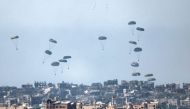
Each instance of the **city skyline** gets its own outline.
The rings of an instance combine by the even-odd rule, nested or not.
[[[118,1],[112,0],[103,0],[105,1],[93,0],[88,1],[82,0],[56,0],[58,1],[45,0],[37,1],[39,0],[30,1],[19,0],[15,1],[0,1],[0,13],[2,17],[0,17],[0,44],[1,42],[0,48],[1,52],[0,57],[0,76],[0,86],[9,85],[18,86],[23,83],[28,83],[36,81],[44,81],[56,83],[60,81],[89,84],[95,82],[102,82],[109,79],[128,80],[138,79],[139,80],[146,80],[142,75],[149,73],[153,73],[156,79],[156,84],[175,83],[182,83],[189,82],[190,70],[189,64],[190,60],[190,54],[189,43],[190,39],[189,34],[190,14],[188,13],[190,1],[186,0],[182,1],[176,0],[170,0],[166,1],[162,0],[157,1],[145,0],[140,1],[136,0],[131,1],[127,0],[122,0]],[[127,25],[130,20],[136,21],[138,26],[141,26],[146,29],[141,38],[141,42],[140,44],[143,49],[141,57],[140,71],[142,76],[137,78],[131,76],[132,71],[130,67],[130,64],[133,60],[129,54],[129,44],[128,44],[130,32],[129,26]],[[54,75],[54,70],[51,66],[50,63],[58,60],[67,54],[73,56],[69,63],[69,70],[65,69],[61,74],[61,68],[56,69],[57,76]],[[52,38],[58,41],[57,45],[52,50],[53,54],[50,58],[46,60],[45,64],[42,63],[44,56],[44,52],[48,47],[48,40]],[[102,35],[106,36],[108,38],[105,44],[105,50],[102,52],[98,37]],[[16,35],[20,36],[18,44],[18,49],[16,52],[14,45],[9,38]]]

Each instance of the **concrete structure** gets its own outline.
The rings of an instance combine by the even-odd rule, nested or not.
[[[147,103],[147,109],[158,109],[158,102],[149,102],[151,103]]]
[[[186,99],[182,100],[180,100],[180,106],[186,106],[190,107],[190,100],[188,96]]]
[[[144,109],[144,104],[134,104],[133,107],[133,109]]]
[[[45,109],[76,109],[76,103],[71,103],[70,101],[66,102],[58,101],[47,100],[46,104],[45,105]]]
[[[12,107],[3,106],[1,107],[0,105],[0,109],[28,109],[28,108],[21,106],[10,106]]]

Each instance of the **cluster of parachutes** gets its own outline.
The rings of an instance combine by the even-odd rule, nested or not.
[[[140,44],[140,35],[142,34],[139,34],[145,31],[145,29],[141,27],[136,27],[136,21],[130,21],[128,24],[131,31],[131,33],[129,43],[130,51],[129,49],[129,53],[131,56],[133,52],[134,53],[137,55],[137,61],[140,61],[140,55],[143,49],[141,48],[139,42]]]
[[[129,27],[131,31],[129,43],[129,54],[132,56],[137,55],[135,56],[137,59],[131,63],[131,66],[133,70],[132,76],[137,77],[137,76],[141,76],[141,74],[137,69],[139,68],[140,64],[139,65],[140,61],[140,57],[141,53],[143,50],[139,43],[140,43],[140,38],[143,31],[144,33],[145,29],[141,27],[137,27],[136,25],[136,21],[132,21],[128,22]],[[148,79],[147,80],[147,81],[152,82],[156,80],[153,76],[153,74],[147,74],[143,76]]]
[[[132,62],[130,66],[131,66],[133,70],[132,75],[133,77],[141,76],[141,74],[139,70],[138,72],[140,64],[140,56],[143,50],[139,43],[140,43],[140,41],[141,33],[145,31],[145,29],[141,27],[136,26],[136,21],[131,21],[127,23],[131,31],[129,43],[129,55],[134,56],[137,58]],[[45,50],[44,52],[43,65],[47,60],[47,59],[51,57],[53,54],[52,50],[57,43],[57,41],[56,40],[51,38],[50,40],[49,38],[49,49]],[[68,55],[67,56],[63,56],[63,58],[59,59],[56,61],[51,62],[51,66],[56,69],[62,64],[62,65],[67,63],[68,65],[68,70],[69,68],[69,61],[72,57]],[[107,37],[103,35],[102,35],[98,37],[99,42],[100,40],[101,50],[103,50],[104,52],[105,46],[105,42],[107,39]],[[19,36],[15,36],[10,38],[15,46],[16,50],[18,50],[18,42]],[[143,77],[147,78],[147,81],[151,81],[151,82],[156,80],[153,76],[153,74],[147,74]],[[62,70],[61,72],[63,72],[63,67]],[[55,74],[56,76],[56,71]]]
[[[139,44],[139,37],[137,37],[136,33],[139,31],[144,31],[144,28],[138,27],[136,27],[136,21],[131,21],[129,22],[128,23],[128,24],[130,28],[131,32],[130,36],[129,45],[130,48],[129,53],[132,57],[135,55],[137,56],[134,56],[138,58],[132,62],[131,65],[131,66],[133,70],[132,76],[139,76],[142,74],[138,71],[136,70],[138,69],[140,65],[139,66],[140,57],[141,56],[139,56],[142,51],[142,49]]]
[[[156,78],[153,77],[154,75],[150,73],[151,74],[146,74],[145,77],[146,77],[148,82],[151,82],[156,81]]]
[[[44,54],[45,53],[43,61],[43,65],[47,59],[53,54],[52,50],[53,48],[57,43],[57,41],[51,38],[50,40],[49,38],[49,49],[47,50],[45,50]]]
[[[53,61],[51,64],[52,67],[54,67],[54,72],[56,76],[56,71],[57,67],[58,67],[62,64],[63,65],[69,62],[69,59],[73,58],[70,56],[62,56],[64,57],[56,61]],[[63,67],[65,66],[61,67],[61,73],[63,73]],[[68,68],[69,70],[69,66],[68,64]]]
[[[45,50],[44,54],[45,53],[43,61],[43,65],[44,64],[46,60],[50,57],[52,57],[50,56],[54,53],[52,51],[54,47],[57,43],[57,41],[56,40],[51,38],[50,40],[49,38],[49,49],[47,50]],[[72,57],[70,56],[63,56],[63,58],[59,59],[56,61],[51,62],[51,64],[50,64],[54,69],[54,73],[56,76],[56,72],[58,71],[56,71],[58,67],[62,64],[64,64],[68,63],[68,60]],[[63,74],[63,67],[61,71]],[[68,68],[69,70],[69,65]]]

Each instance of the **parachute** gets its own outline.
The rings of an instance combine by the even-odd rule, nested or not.
[[[12,41],[17,51],[18,49],[18,42],[19,36],[14,36],[10,38]]]
[[[45,50],[45,52],[43,60],[43,65],[47,59],[52,55],[52,52],[49,50]]]
[[[57,41],[53,39],[49,39],[49,50],[54,49],[52,48],[56,45],[54,44],[57,44]]]
[[[97,39],[102,40],[107,40],[107,37],[103,36],[101,36]]]
[[[146,74],[145,77],[152,77],[154,75],[152,74]]]
[[[133,67],[139,67],[139,63],[137,62],[132,62],[131,65]]]
[[[99,36],[98,39],[100,42],[102,49],[103,51],[104,49],[104,44],[107,39],[107,37],[105,36]]]
[[[129,41],[130,44],[137,45],[137,42],[135,41]]]
[[[19,38],[19,36],[15,36],[10,38],[12,39],[10,40],[17,39]]]
[[[60,59],[59,62],[62,63],[67,63],[67,60],[65,59]],[[62,74],[63,72],[64,67],[63,69],[64,66],[62,66],[61,71]]]
[[[69,71],[69,64],[70,64],[68,60],[69,59],[73,58],[70,56],[64,56],[63,59],[67,60],[68,68]]]
[[[53,62],[52,61],[51,66],[59,66],[59,62],[55,62],[57,61]]]
[[[132,21],[128,22],[129,27],[131,31],[131,35],[134,36],[135,33],[136,21]]]
[[[56,77],[57,67],[61,64],[59,62],[55,61],[56,62],[52,62],[51,65],[54,69],[54,74]]]
[[[141,54],[142,50],[142,48],[140,47],[136,47],[136,49],[135,47],[133,51],[136,53],[137,57],[138,62],[140,59]]]
[[[136,30],[139,31],[145,31],[145,29],[140,27],[137,27]]]
[[[148,79],[146,80],[148,81],[156,81],[156,78],[150,78]]]
[[[49,42],[57,44],[57,41],[53,39],[49,39]]]
[[[46,50],[45,53],[49,55],[52,55],[52,52],[50,50]]]
[[[136,47],[134,50],[134,52],[141,52],[142,50],[142,48],[140,47]]]
[[[67,62],[67,60],[65,59],[60,59],[59,62]]]
[[[132,72],[132,76],[138,76],[142,75],[138,72],[134,72],[133,74]]]
[[[64,56],[63,59],[69,59],[73,57],[70,56]]]
[[[145,30],[144,28],[138,27],[136,28],[137,32],[137,39],[139,42],[141,35],[142,37],[142,32],[146,31]]]
[[[136,22],[135,21],[132,21],[128,22],[128,25],[136,25]]]

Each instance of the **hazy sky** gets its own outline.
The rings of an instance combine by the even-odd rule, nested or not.
[[[131,76],[132,71],[130,64],[132,60],[132,56],[129,55],[129,44],[128,44],[130,32],[129,26],[126,24],[131,20],[135,20],[138,26],[144,27],[146,30],[141,37],[141,45],[143,49],[139,71],[143,74],[150,73],[154,74],[158,84],[175,82],[177,83],[190,82],[190,63],[190,47],[190,14],[189,12],[190,0],[1,0],[0,3],[0,72],[0,85],[15,85],[19,86],[23,83],[32,83],[35,81],[40,81],[57,82],[64,81],[76,83],[82,83],[89,84],[93,82],[102,82],[109,79],[129,80],[136,79]],[[63,74],[59,73],[61,68],[57,69],[57,75],[54,76],[54,70],[50,65],[50,63],[63,57],[65,55],[70,55],[73,57],[70,61],[70,70],[65,69]],[[45,49],[48,49],[48,42],[49,38],[57,39],[58,43],[53,50],[53,55],[47,60],[45,64],[42,64]],[[105,51],[101,50],[100,44],[97,39],[101,34],[109,37],[105,44]],[[10,38],[18,34],[20,37],[18,44],[19,49],[17,52]],[[137,78],[141,80],[145,80],[144,76]]]

